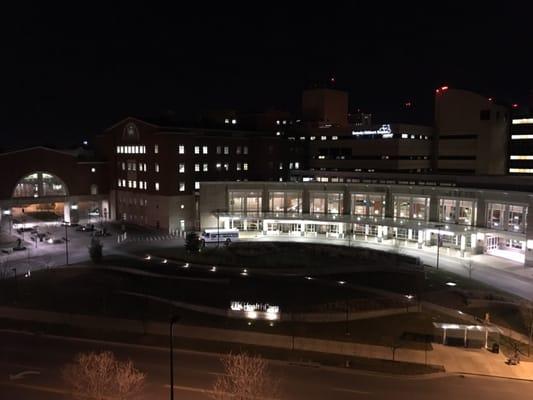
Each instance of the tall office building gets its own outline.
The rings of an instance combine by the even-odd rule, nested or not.
[[[469,91],[454,89],[444,86],[436,90],[435,99],[435,118],[436,140],[434,148],[435,168],[439,173],[454,174],[500,175],[506,173],[506,159],[509,127],[510,121],[508,108],[495,104],[491,99]]]

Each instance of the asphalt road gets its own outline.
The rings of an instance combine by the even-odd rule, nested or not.
[[[38,336],[12,332],[0,332],[0,398],[8,400],[23,399],[49,400],[70,398],[60,374],[61,369],[77,352],[111,350],[121,359],[131,359],[136,367],[147,374],[147,382],[142,399],[169,399],[168,372],[168,353],[163,349],[159,349],[81,340]],[[281,381],[282,399],[290,400],[303,399],[315,400],[324,399],[406,399],[413,400],[467,398],[488,400],[513,399],[522,399],[533,387],[531,382],[468,376],[441,375],[430,377],[408,377],[388,376],[329,368],[317,368],[297,366],[279,362],[271,362],[270,367],[273,375]],[[218,355],[185,351],[175,351],[175,398],[191,400],[209,399],[209,389],[222,370]],[[18,379],[9,379],[23,372],[28,373]]]

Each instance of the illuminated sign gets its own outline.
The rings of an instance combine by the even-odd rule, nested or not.
[[[230,307],[231,311],[234,312],[243,313],[246,318],[253,319],[257,319],[278,320],[280,312],[279,306],[269,305],[271,304],[253,303],[247,303],[232,301]]]
[[[512,122],[513,125],[524,124],[533,124],[533,118],[522,118],[520,119],[513,119]]]
[[[361,136],[378,135],[383,137],[381,138],[392,138],[393,134],[391,129],[390,124],[383,124],[381,127],[376,130],[374,130],[352,131],[352,135],[355,136]]]

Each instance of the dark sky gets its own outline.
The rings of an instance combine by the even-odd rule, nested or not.
[[[412,101],[420,121],[430,120],[434,88],[442,84],[478,91],[505,101],[525,102],[533,84],[533,30],[527,2],[484,2],[466,10],[462,2],[454,6],[447,2],[402,3],[402,7],[391,8],[389,2],[372,2],[372,6],[361,7],[354,2],[322,2],[317,7],[302,1],[289,8],[286,2],[218,2],[216,7],[205,3],[193,8],[185,7],[184,2],[108,2],[103,5],[93,2],[69,2],[70,6],[50,6],[49,2],[16,2],[16,6],[3,6],[0,31],[2,57],[0,125],[3,144],[31,145],[39,143],[73,143],[100,131],[127,115],[157,115],[172,109],[180,115],[202,109],[231,108],[258,110],[268,107],[297,111],[302,88],[334,76],[338,87],[350,91],[350,107],[399,118],[396,114],[406,100]]]

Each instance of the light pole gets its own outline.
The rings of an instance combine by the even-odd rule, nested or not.
[[[436,267],[437,271],[439,269],[439,265],[440,247],[441,241],[440,228],[442,228],[445,226],[441,224],[437,225],[434,225],[436,226],[434,227],[438,229],[437,234],[437,252]]]
[[[65,222],[65,244],[66,260],[66,264],[68,267],[69,263],[69,259],[68,246],[68,229],[67,222]]]
[[[181,317],[175,316],[173,316],[170,321],[170,339],[169,337],[170,357],[170,400],[174,400],[174,389],[173,391],[174,383],[173,360],[173,328],[174,324],[178,322],[180,318]]]

